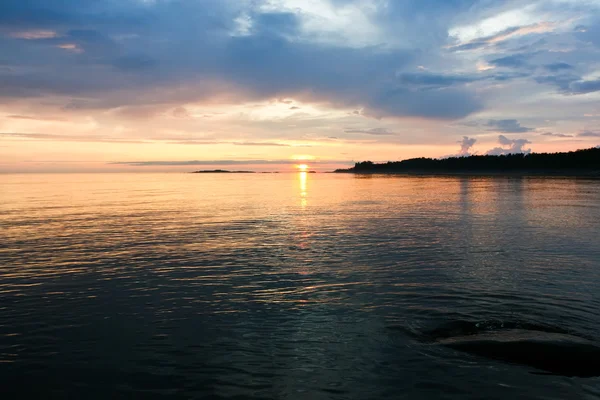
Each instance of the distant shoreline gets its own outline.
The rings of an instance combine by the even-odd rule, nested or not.
[[[367,175],[423,176],[442,176],[451,177],[455,176],[462,177],[515,177],[546,177],[585,178],[593,178],[600,179],[600,170],[596,171],[554,171],[550,170],[546,171],[460,171],[421,171],[417,170],[411,171],[356,171],[349,169],[347,170],[337,170],[332,173],[344,174]]]
[[[201,174],[201,173],[205,174],[216,174],[220,173],[233,174],[248,174],[257,173],[254,171],[236,171],[222,170],[219,169],[215,170],[204,170],[194,171],[190,173]]]
[[[425,158],[415,158],[401,161],[382,163],[374,163],[370,161],[358,162],[353,168],[335,170],[334,173],[383,174],[422,176],[430,175],[445,176],[526,176],[573,177],[600,178],[600,148],[591,148],[572,152],[556,153],[534,153],[526,154],[518,153],[502,155],[477,155],[439,159]]]

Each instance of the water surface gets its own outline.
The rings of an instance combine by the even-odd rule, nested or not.
[[[574,378],[534,374],[534,368],[474,356],[426,341],[427,333],[448,326],[470,326],[489,331],[512,327],[564,333],[596,342],[600,328],[600,181],[575,179],[358,176],[304,173],[300,174],[207,175],[175,174],[0,175],[0,384],[12,397],[84,398],[378,399],[383,398],[538,399],[600,398],[600,378]]]

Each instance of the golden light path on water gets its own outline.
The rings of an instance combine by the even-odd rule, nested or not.
[[[304,209],[307,205],[307,176],[309,174],[305,171],[298,173],[299,184],[300,182],[300,187],[301,207]]]

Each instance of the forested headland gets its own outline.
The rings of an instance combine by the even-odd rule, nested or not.
[[[570,175],[589,175],[600,176],[600,148],[591,148],[572,152],[550,153],[511,154],[505,155],[476,155],[461,157],[453,157],[440,159],[428,158],[414,158],[396,162],[376,163],[369,161],[357,162],[354,167],[347,169],[339,169],[334,172],[341,173],[394,173],[441,174],[527,174]]]

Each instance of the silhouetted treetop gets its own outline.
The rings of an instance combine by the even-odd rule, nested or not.
[[[397,172],[516,172],[521,171],[544,172],[558,172],[568,170],[600,171],[600,147],[570,152],[554,153],[542,153],[498,155],[477,155],[465,157],[454,157],[442,159],[422,158],[414,158],[396,162],[376,163],[369,161],[357,162],[353,168],[336,170],[336,172],[376,173]]]

